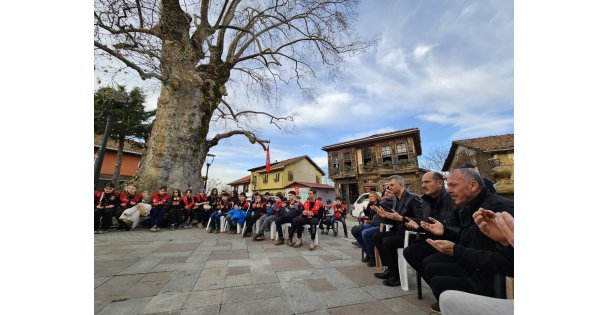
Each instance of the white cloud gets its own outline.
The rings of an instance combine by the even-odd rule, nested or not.
[[[427,53],[430,52],[433,47],[432,45],[421,45],[419,46],[418,46],[414,49],[413,54],[415,60],[418,61],[422,60],[423,57],[426,56]]]
[[[351,134],[343,137],[338,140],[341,142],[343,142],[356,139],[367,137],[372,135],[390,132],[396,131],[397,129],[389,127],[385,128],[378,129],[365,131],[354,134]]]
[[[326,154],[325,156],[321,156],[311,157],[312,160],[327,173],[328,165],[328,159]]]

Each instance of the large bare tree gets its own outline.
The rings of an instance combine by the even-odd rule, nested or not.
[[[107,58],[121,65],[117,70],[132,69],[143,79],[160,80],[161,89],[155,121],[143,160],[134,180],[143,190],[154,191],[161,183],[173,187],[184,187],[189,183],[200,186],[200,172],[203,161],[209,150],[223,139],[238,135],[246,136],[252,144],[259,143],[265,150],[267,141],[258,137],[244,122],[257,115],[280,127],[293,122],[293,113],[276,114],[272,111],[259,110],[258,104],[232,104],[227,101],[229,90],[241,85],[261,96],[267,103],[276,98],[277,85],[284,83],[296,83],[302,91],[309,94],[318,72],[336,73],[345,56],[362,52],[371,45],[371,41],[362,40],[354,33],[352,24],[358,0],[182,0],[96,0],[94,16],[95,26],[94,43],[97,67]],[[229,121],[231,128],[216,133],[210,132],[210,126],[215,121]]]

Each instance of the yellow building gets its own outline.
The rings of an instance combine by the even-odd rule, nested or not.
[[[461,167],[465,164],[472,164],[480,174],[495,183],[494,186],[497,192],[506,197],[513,199],[514,187],[514,134],[500,135],[453,141],[448,156],[445,161],[442,171],[449,171]]]
[[[272,163],[270,166],[270,172],[266,172],[266,165],[260,166],[247,170],[251,172],[251,179],[249,187],[252,191],[256,191],[262,194],[268,192],[275,194],[279,192],[285,193],[286,187],[296,182],[316,183],[321,185],[324,174],[321,168],[306,155]]]

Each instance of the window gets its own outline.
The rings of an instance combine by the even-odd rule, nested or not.
[[[274,177],[274,182],[279,182],[280,178],[280,174],[281,173],[277,172]]]
[[[321,183],[321,179],[320,176],[316,176],[316,183],[319,184]]]
[[[293,173],[292,171],[288,171],[288,181],[292,181],[294,180],[293,177]]]
[[[345,152],[344,155],[344,169],[347,171],[351,169],[352,167],[351,152]]]
[[[372,156],[373,158],[372,149],[370,148],[367,148],[363,149],[363,164],[366,165],[371,164],[373,161]]]
[[[252,184],[255,186],[257,185],[257,176],[253,176]]]
[[[332,168],[336,170],[336,171],[339,170],[339,163],[338,154],[333,154],[331,158],[331,162]]]
[[[392,157],[391,150],[390,146],[383,146],[382,148],[381,146],[382,162],[385,163],[387,162],[390,163],[392,162]]]
[[[406,162],[408,159],[408,154],[407,150],[406,143],[399,143],[401,144],[397,144],[396,148],[397,156],[397,161],[400,162]]]
[[[268,183],[268,174],[264,174],[263,177],[263,181],[264,183]]]

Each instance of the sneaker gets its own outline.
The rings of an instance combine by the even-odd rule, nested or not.
[[[302,240],[298,238],[295,243],[294,242],[293,248],[297,248],[302,246]]]
[[[316,246],[314,242],[311,242],[309,246],[309,250],[313,250],[316,249]]]
[[[179,225],[178,228],[178,230],[182,230],[183,229],[183,225]]]
[[[375,258],[370,257],[370,259],[367,263],[367,266],[370,267],[375,267],[376,265]]]
[[[293,239],[288,239],[286,244],[288,245],[286,246],[293,247],[294,243],[292,240]]]
[[[441,314],[439,303],[438,302],[433,304],[430,307],[432,312],[436,313]]]
[[[257,240],[261,241],[265,240],[265,236],[266,235],[262,234],[257,236]]]
[[[275,242],[275,246],[279,246],[285,244],[284,239],[280,238]]]
[[[108,230],[99,230],[99,234],[105,234],[107,231]]]
[[[99,234],[99,230],[94,230],[94,234]]]
[[[365,257],[361,259],[361,262],[366,263],[370,260],[369,256],[365,255]]]
[[[157,230],[157,226],[156,225],[152,227],[151,227],[150,231],[155,232]]]
[[[344,234],[344,238],[348,238],[348,234]]]
[[[156,227],[156,232],[157,232],[161,229],[159,227]]]
[[[202,228],[202,223],[198,223],[197,226],[197,228]]]
[[[360,248],[361,247],[359,243],[356,241],[351,242],[352,245],[357,247]]]
[[[215,231],[215,229],[214,228],[210,228],[209,232],[207,233],[214,233]]]
[[[171,230],[175,230],[175,224],[171,224],[170,229]]]

